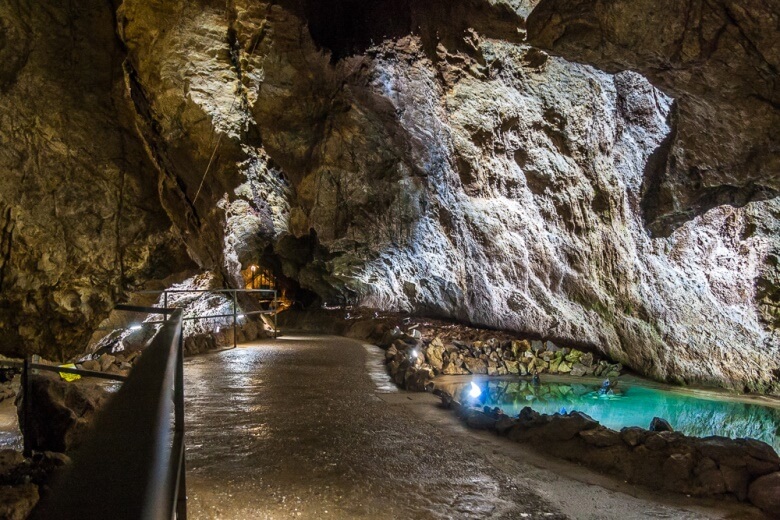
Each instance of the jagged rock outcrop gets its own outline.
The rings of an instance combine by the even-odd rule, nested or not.
[[[157,175],[133,126],[134,111],[125,92],[122,47],[115,35],[112,2],[89,0],[72,5],[50,0],[10,0],[0,5],[0,331],[0,353],[18,355],[35,351],[51,358],[65,358],[85,346],[90,334],[124,292],[151,277],[164,277],[188,261],[180,244],[170,230],[170,221],[160,206],[157,194]]]
[[[381,2],[309,1],[152,2],[125,0],[116,12],[125,86],[132,101],[132,127],[160,175],[160,202],[198,264],[238,286],[241,269],[262,253],[288,277],[326,300],[443,316],[594,347],[621,363],[653,377],[680,382],[701,382],[762,391],[778,391],[780,349],[777,328],[778,199],[727,207],[720,195],[703,204],[696,192],[673,184],[668,157],[718,162],[719,180],[731,176],[745,186],[761,183],[771,168],[771,156],[755,155],[765,173],[738,169],[739,158],[683,139],[683,107],[635,72],[612,74],[554,57],[525,43],[525,18],[535,1]],[[644,227],[647,215],[652,221],[676,223],[667,236],[654,236]],[[652,197],[677,204],[653,216]],[[744,146],[752,136],[741,122],[733,127]],[[720,104],[726,124],[741,113]],[[666,92],[680,98],[687,87],[677,92],[658,82]],[[711,126],[719,140],[725,126]]]
[[[657,87],[676,99],[673,131],[648,167],[645,177],[643,208],[652,228],[666,234],[680,223],[711,208],[726,204],[742,205],[750,201],[777,197],[780,191],[780,40],[778,36],[780,3],[776,1],[750,0],[713,0],[709,1],[649,0],[541,0],[529,18],[529,38],[531,43],[573,61],[587,63],[611,72],[630,70],[642,73]]]

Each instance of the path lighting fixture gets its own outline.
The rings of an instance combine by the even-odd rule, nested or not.
[[[129,330],[134,331],[136,331],[142,329],[142,325],[138,324],[136,324],[129,327]]]
[[[480,396],[482,392],[478,385],[476,384],[472,381],[471,383],[471,387],[469,391],[469,395],[470,397],[475,399],[479,397]]]

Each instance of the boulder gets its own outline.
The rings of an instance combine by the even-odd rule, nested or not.
[[[34,484],[30,483],[26,483],[18,486],[0,486],[0,518],[7,520],[22,520],[26,519],[39,499],[38,487]]]
[[[464,360],[464,366],[470,373],[475,374],[487,374],[488,370],[488,365],[484,360],[470,357],[466,357]]]
[[[650,424],[649,431],[660,432],[666,431],[670,432],[674,431],[673,427],[671,426],[669,422],[664,419],[658,417],[654,417]]]
[[[728,466],[734,468],[745,468],[748,474],[753,478],[780,470],[780,458],[770,445],[756,440],[738,439],[734,440],[725,437],[713,436],[697,440],[697,447],[704,457],[712,458],[720,467]]]
[[[429,367],[410,367],[405,370],[403,385],[407,390],[418,391],[424,391],[428,383],[433,379],[434,375]]]
[[[511,348],[512,352],[516,359],[519,359],[524,352],[530,350],[531,346],[529,342],[525,340],[513,340],[511,343]]]
[[[509,433],[511,439],[519,442],[546,443],[568,441],[584,431],[597,428],[600,424],[582,412],[573,412],[564,415],[556,414],[552,416],[526,412],[527,407],[521,411],[518,417],[518,428],[513,428]]]
[[[734,494],[740,501],[744,501],[747,499],[750,480],[750,475],[744,467],[737,467],[726,465],[722,465],[719,469],[725,483],[727,491]]]
[[[688,491],[688,486],[690,485],[691,475],[694,465],[694,457],[692,453],[689,452],[685,453],[673,453],[669,455],[663,463],[663,474],[665,479],[666,489],[675,490],[683,490]]]
[[[761,509],[768,515],[775,518],[780,518],[780,472],[775,472],[758,478],[751,483],[749,487],[748,496],[749,501]]]
[[[101,371],[101,365],[99,361],[97,360],[87,360],[81,363],[82,367],[85,370],[96,371]]]
[[[392,329],[386,331],[379,342],[379,347],[387,347],[392,344],[395,340],[399,338],[402,334],[401,330],[397,326]]]
[[[589,367],[593,365],[594,361],[594,357],[592,353],[584,353],[579,357],[579,362],[586,367]]]
[[[104,353],[97,359],[100,364],[100,371],[106,371],[114,363],[116,358],[108,353]]]
[[[572,365],[579,362],[583,355],[583,352],[582,352],[578,350],[574,349],[566,355],[564,359]]]
[[[626,427],[622,429],[621,428],[620,433],[621,438],[628,446],[635,447],[644,443],[645,439],[649,436],[649,432],[639,427]]]
[[[442,370],[442,374],[447,375],[464,375],[470,373],[462,367],[462,360],[456,360],[454,361],[448,361],[444,362]]]
[[[93,380],[83,379],[71,383],[61,380],[56,374],[42,373],[30,377],[31,390],[30,399],[30,421],[28,425],[24,422],[23,403],[28,397],[22,391],[17,401],[17,411],[19,419],[20,429],[30,435],[33,449],[41,451],[45,450],[59,452],[70,451],[80,445],[92,422],[96,413],[104,404],[111,394],[107,389]]]
[[[476,410],[471,410],[466,416],[466,424],[470,427],[477,429],[492,430],[496,429],[497,418]]]
[[[578,377],[584,376],[586,373],[586,367],[580,363],[577,363],[571,368],[570,375]]]
[[[396,356],[398,352],[397,348],[393,345],[391,345],[385,352],[385,357],[387,361],[391,360],[392,359]]]
[[[598,447],[608,447],[622,444],[622,440],[619,434],[615,431],[602,426],[582,431],[579,432],[579,437],[583,439],[587,444]]]
[[[444,361],[443,357],[445,353],[445,349],[441,342],[435,340],[429,344],[425,351],[425,356],[429,364],[438,371],[442,370]]]
[[[512,428],[517,424],[517,419],[512,418],[505,415],[497,419],[495,426],[496,431],[501,435],[505,434]]]

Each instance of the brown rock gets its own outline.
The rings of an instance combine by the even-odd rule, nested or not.
[[[101,371],[101,365],[99,361],[97,360],[87,360],[82,363],[83,370],[97,371]]]
[[[579,432],[579,436],[588,444],[598,447],[607,447],[621,444],[623,443],[619,433],[600,425],[599,427],[586,430]]]
[[[464,366],[470,373],[475,374],[487,374],[488,370],[488,365],[484,360],[470,357],[466,357],[464,360]]]
[[[758,478],[751,483],[749,487],[748,498],[750,502],[760,508],[771,517],[780,518],[780,472],[776,472]]]
[[[71,383],[63,381],[54,374],[42,373],[31,378],[30,423],[24,424],[23,402],[27,397],[23,393],[17,403],[20,428],[29,435],[34,449],[61,452],[69,451],[79,446],[88,430],[96,413],[111,395],[104,387],[91,381],[82,379]]]
[[[39,499],[38,487],[34,484],[28,483],[16,486],[0,486],[0,518],[7,520],[22,520],[26,519]]]
[[[732,493],[741,501],[747,500],[748,491],[748,487],[750,480],[750,475],[746,468],[742,467],[736,467],[725,465],[720,465],[720,471],[723,477],[727,491]]]

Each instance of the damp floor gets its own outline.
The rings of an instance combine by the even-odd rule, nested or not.
[[[185,360],[188,485],[190,519],[347,519],[590,518],[626,520],[632,518],[753,518],[753,510],[734,504],[706,504],[643,494],[630,486],[618,491],[597,485],[599,477],[574,466],[537,457],[504,440],[468,431],[436,405],[432,395],[397,391],[385,374],[380,349],[352,340],[333,336],[292,335]]]

